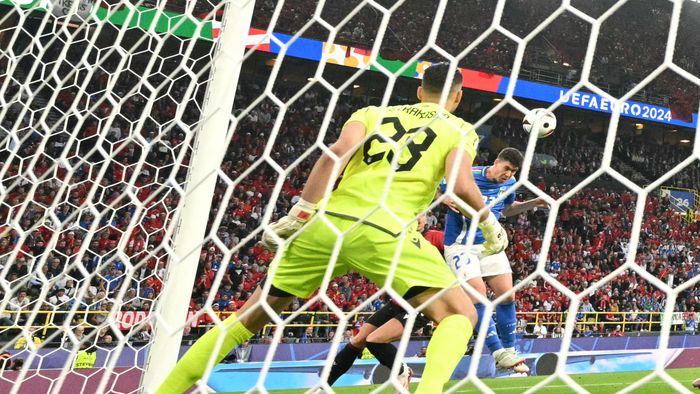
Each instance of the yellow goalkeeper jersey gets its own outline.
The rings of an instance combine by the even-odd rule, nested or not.
[[[345,168],[341,182],[329,198],[326,210],[330,215],[363,220],[364,223],[396,235],[420,213],[424,211],[432,201],[439,183],[444,176],[446,156],[455,148],[460,147],[475,159],[479,138],[471,124],[431,103],[419,103],[411,105],[395,106],[385,108],[370,106],[356,111],[346,123],[357,121],[364,123],[369,136],[364,144],[353,156]]]

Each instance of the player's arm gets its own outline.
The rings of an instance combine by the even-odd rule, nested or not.
[[[459,152],[464,148],[459,147],[452,150],[447,157],[445,165],[445,179],[450,180],[453,172],[456,171],[453,191],[455,195],[462,200],[472,208],[481,212],[479,219],[479,227],[485,239],[483,255],[490,255],[502,252],[508,246],[508,241],[507,234],[494,215],[490,210],[485,209],[485,202],[472,174],[472,169],[473,159],[470,154],[465,151]],[[457,208],[466,216],[472,216],[472,215],[457,204]]]
[[[482,195],[477,186],[471,170],[473,159],[468,152],[461,152],[461,158],[459,158],[461,148],[455,148],[449,154],[446,160],[445,167],[445,179],[450,181],[453,172],[456,171],[453,191],[455,195],[461,199],[474,210],[479,211],[485,207],[485,204]],[[457,209],[463,214],[468,217],[472,216],[470,213],[460,207],[451,200],[449,206]],[[479,220],[480,222],[486,219],[487,212],[483,212]]]
[[[315,214],[317,204],[323,197],[329,184],[334,184],[340,173],[359,146],[365,136],[366,131],[364,123],[357,121],[349,121],[344,127],[339,138],[329,149],[339,159],[337,168],[335,159],[326,153],[322,154],[315,164],[307,180],[299,200],[290,210],[288,214],[275,223],[270,224],[270,228],[279,238],[286,239],[293,235],[298,230]],[[262,240],[264,246],[270,250],[276,250],[278,245],[274,237],[268,232],[264,232]]]
[[[509,216],[514,216],[526,211],[532,210],[536,207],[548,208],[549,204],[542,198],[535,198],[525,201],[516,201],[509,205],[504,208],[501,212],[502,215],[506,217]]]
[[[461,214],[461,212],[458,208],[456,203],[448,196],[444,196],[446,197],[442,200],[442,204],[446,205],[449,209],[453,211]],[[434,200],[436,200],[443,196],[445,192],[446,186],[446,181],[443,179],[438,188],[435,195]]]
[[[335,161],[329,154],[323,153],[316,163],[311,171],[301,195],[302,200],[315,205],[322,199],[329,183],[334,184],[340,173],[354,153],[359,147],[366,134],[366,130],[365,126],[362,122],[354,121],[346,124],[341,133],[339,139],[328,148],[335,155],[340,158],[338,167],[339,171],[333,172]]]

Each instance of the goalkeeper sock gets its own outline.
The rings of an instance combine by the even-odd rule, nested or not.
[[[327,381],[329,385],[333,385],[337,380],[339,378],[348,371],[355,361],[362,353],[362,349],[358,349],[349,343],[343,349],[338,352],[335,358]]]
[[[178,362],[175,367],[155,393],[161,394],[184,393],[204,375],[209,362],[220,335],[224,335],[223,343],[221,345],[216,356],[215,362],[219,362],[236,346],[250,339],[254,335],[247,328],[237,321],[237,315],[234,313],[223,322],[227,329],[223,334],[219,326],[215,326],[199,339],[195,343]]]
[[[495,323],[492,316],[490,316],[486,336],[485,343],[492,354],[501,349],[503,349],[503,346],[500,339],[499,339]],[[484,313],[485,307],[482,303],[478,303],[474,305],[477,311],[478,319],[476,326],[477,330],[481,327],[481,322],[484,317]]]
[[[375,356],[380,363],[390,369],[392,369],[395,361],[396,361],[396,348],[392,344],[388,343],[381,343],[367,342],[366,345],[367,349]],[[404,368],[401,364],[398,374],[402,374]]]
[[[514,301],[509,303],[495,305],[498,332],[503,346],[507,348],[514,347],[516,342],[516,314],[515,305]]]
[[[472,334],[473,328],[471,323],[467,317],[463,315],[455,314],[447,317],[440,321],[428,346],[424,371],[417,389],[416,394],[427,394],[442,393],[444,384],[449,380],[453,372],[464,355],[467,348],[468,341]]]

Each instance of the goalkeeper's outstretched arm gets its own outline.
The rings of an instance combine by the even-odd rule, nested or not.
[[[324,152],[314,166],[308,177],[299,201],[290,209],[287,215],[278,221],[270,224],[270,230],[280,238],[287,239],[297,231],[314,216],[318,203],[323,197],[329,183],[334,184],[340,174],[365,137],[366,128],[362,122],[352,121],[345,125],[339,138],[329,149],[338,158],[338,164],[336,168],[334,158]],[[268,232],[264,232],[262,239],[263,245],[268,249],[274,251],[279,246],[277,240]]]

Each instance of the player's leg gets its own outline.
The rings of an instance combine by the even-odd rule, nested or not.
[[[438,327],[434,332],[427,349],[426,364],[416,393],[441,393],[445,384],[450,378],[454,370],[466,351],[468,343],[477,320],[477,314],[470,298],[461,287],[457,286],[449,289],[425,307],[423,312],[438,323]],[[413,306],[421,306],[442,289],[431,288],[425,290],[408,300]]]
[[[481,258],[481,269],[485,280],[493,290],[497,298],[504,294],[508,294],[507,298],[496,305],[496,317],[498,330],[505,348],[511,348],[515,346],[516,318],[515,311],[514,294],[510,292],[513,287],[512,271],[506,254],[503,252],[498,254]]]
[[[406,318],[406,312],[401,308],[397,306],[400,311],[396,316],[388,321],[368,336],[366,345],[368,349],[380,363],[391,370],[396,362],[401,362],[398,373],[398,379],[403,388],[407,390],[413,373],[406,363],[400,361],[397,356],[397,350],[392,343],[401,338],[405,328]]]
[[[517,320],[515,312],[515,303],[514,294],[509,294],[502,302],[496,305],[496,317],[498,324],[498,330],[504,347],[511,348],[515,346],[516,339],[515,337]],[[511,272],[497,275],[485,277],[485,280],[493,290],[496,298],[512,290],[513,281]]]
[[[272,264],[270,272],[274,274],[269,292],[265,300],[274,311],[280,312],[290,304],[294,296],[306,298],[320,286],[336,239],[335,235],[323,221],[316,220],[309,225],[284,251]],[[223,341],[214,357],[215,362],[219,362],[236,346],[249,339],[272,319],[260,304],[263,292],[259,286],[238,312],[225,320],[223,329],[217,326],[200,338],[196,342],[178,362],[173,370],[159,388],[157,393],[183,393],[205,374],[209,363],[219,342]],[[334,267],[334,273],[344,273],[346,269],[342,261],[338,261]]]
[[[485,305],[479,302],[479,300],[472,298],[477,312],[478,318],[476,329],[480,329],[484,317],[488,319],[486,336],[485,340],[485,344],[494,358],[497,369],[512,369],[516,372],[524,373],[529,372],[529,368],[524,363],[524,359],[517,356],[515,352],[506,348],[499,336],[498,330],[492,314],[485,316]],[[468,281],[469,285],[473,286],[482,295],[486,296],[486,287],[482,278],[473,278]]]
[[[416,232],[406,235],[407,239],[402,242],[386,232],[367,226],[361,226],[357,233],[345,239],[350,243],[348,251],[353,250],[358,253],[348,255],[348,262],[351,268],[365,275],[371,280],[383,287],[386,283],[397,247],[401,247],[399,259],[390,286],[414,305],[420,305],[442,289],[450,288],[428,306],[426,315],[439,322],[428,347],[427,362],[417,393],[441,393],[444,386],[464,354],[476,320],[476,312],[470,299],[460,287],[455,287],[454,276],[446,265],[439,251]]]
[[[379,344],[389,344],[400,337],[403,331],[403,327],[402,322],[396,317],[405,315],[405,311],[399,306],[390,301],[383,306],[380,310],[374,313],[345,347],[336,355],[327,381],[329,385],[333,385],[341,375],[347,372],[357,358],[360,357],[364,348],[368,347],[379,362],[391,369],[395,358],[396,350],[390,345],[393,350],[393,354],[380,348],[367,346],[369,341]],[[403,365],[398,375],[401,375],[404,371]],[[386,352],[389,358],[383,356]]]
[[[378,327],[368,323],[367,323],[362,326],[357,335],[352,338],[350,342],[337,353],[332,365],[327,381],[328,385],[331,386],[344,374],[352,367],[356,359],[360,357],[365,346],[365,342],[368,335]],[[320,388],[318,392],[323,392]]]
[[[484,297],[486,297],[486,285],[482,278],[484,265],[484,261],[490,261],[488,257],[479,259],[477,255],[481,251],[476,247],[467,247],[463,245],[456,244],[448,247],[445,251],[446,260],[449,264],[455,276],[463,278],[473,289]],[[517,372],[528,372],[529,368],[525,371],[526,366],[520,366],[524,363],[524,359],[518,358],[516,354],[505,349],[498,334],[497,327],[492,315],[488,315],[488,322],[485,343],[494,358],[497,369],[513,369]],[[477,297],[471,297],[478,315],[478,321],[475,328],[478,332],[481,326],[483,317],[485,319],[485,307]]]
[[[270,321],[270,317],[259,304],[262,292],[258,287],[251,297],[238,312],[233,314],[223,322],[224,328],[216,326],[201,337],[193,345],[178,362],[163,384],[159,388],[157,393],[183,393],[193,385],[204,375],[212,354],[215,350],[221,336],[223,339],[215,359],[215,363],[220,362],[234,348],[249,339],[266,324]],[[277,312],[282,312],[291,302],[294,297],[290,295],[278,296],[268,295],[265,301]]]
[[[500,341],[494,320],[492,315],[488,315],[488,319],[486,336],[485,340],[485,344],[493,356],[498,354],[503,350],[503,346]],[[478,316],[477,322],[475,330],[478,333],[481,327],[483,319],[484,319],[486,306],[475,297],[471,297]],[[483,296],[486,297],[486,285],[481,277],[475,277],[467,280],[467,283]],[[500,368],[504,368],[502,365],[496,365]]]
[[[361,356],[362,352],[365,347],[367,337],[378,328],[369,321],[360,328],[357,335],[353,336],[350,342],[337,353],[332,365],[327,382],[331,386],[344,374],[351,368],[357,358]]]
[[[396,317],[391,319],[371,333],[366,339],[366,343],[368,348],[370,343],[391,343],[399,339],[402,335],[405,327],[403,323],[399,320],[402,317]]]
[[[486,285],[482,279],[481,264],[476,253],[479,253],[473,247],[469,248],[463,245],[455,244],[448,247],[445,251],[445,258],[456,277],[461,278],[479,294],[486,298]],[[489,316],[485,343],[491,353],[501,352],[503,347],[497,333],[496,326],[492,316]],[[475,327],[476,333],[480,328],[484,317],[485,307],[478,298],[470,295],[475,308],[477,312],[478,319]]]
[[[512,273],[509,260],[504,252],[498,254],[481,258],[481,268],[484,279],[494,292],[496,299],[504,294],[508,294],[507,298],[495,306],[498,333],[504,348],[512,357],[518,360],[525,360],[517,356],[515,347],[516,341],[516,327],[517,323],[514,294],[511,291],[513,287]],[[514,369],[517,372],[529,372],[529,367],[520,361]]]

